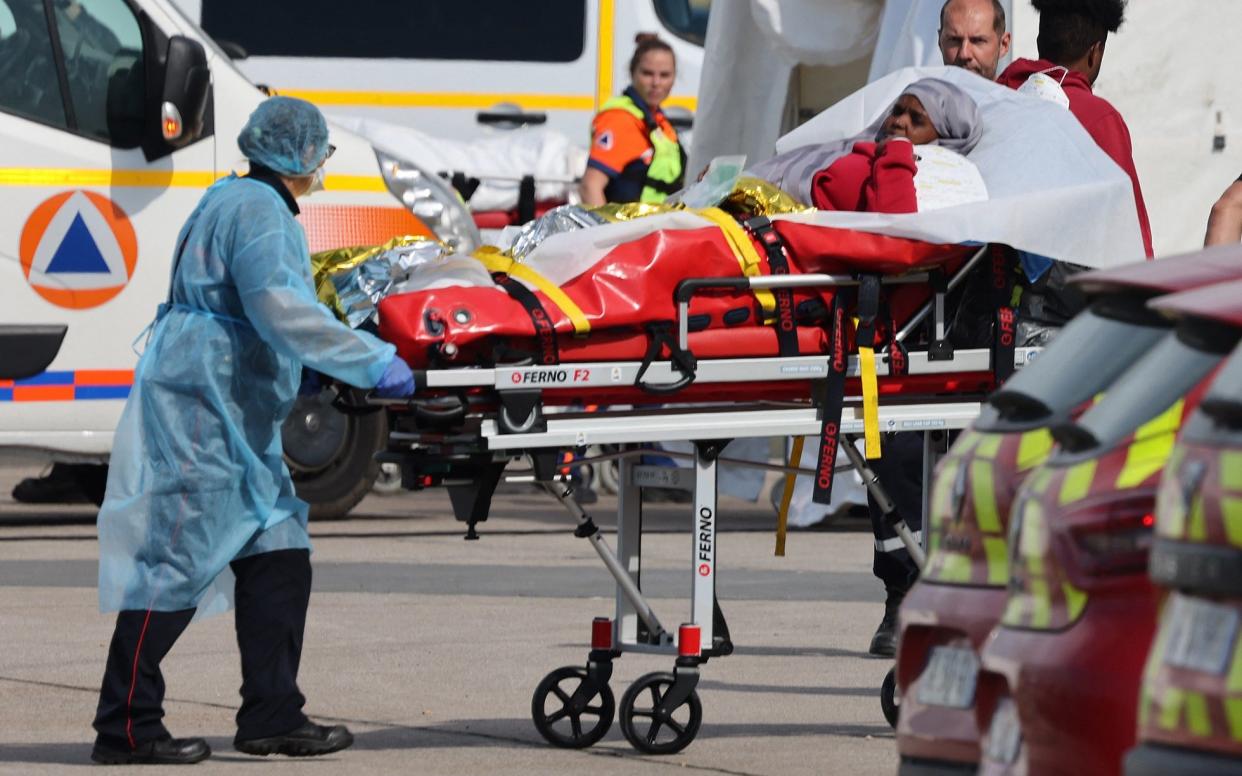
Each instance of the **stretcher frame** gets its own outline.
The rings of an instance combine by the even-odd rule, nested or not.
[[[648,741],[632,732],[632,694],[654,675],[641,678],[621,701],[622,730],[635,748],[652,753],[678,751],[693,739],[698,723],[664,746],[654,741],[660,718],[688,702],[698,703],[694,690],[700,665],[712,657],[730,654],[734,648],[716,598],[717,466],[727,442],[742,437],[817,436],[828,408],[811,402],[708,403],[679,407],[628,407],[588,413],[541,411],[542,391],[579,391],[621,386],[675,387],[687,377],[670,361],[576,362],[544,366],[471,367],[421,372],[420,383],[428,389],[488,389],[501,400],[495,412],[474,415],[456,431],[392,431],[386,461],[401,463],[405,482],[410,461],[400,452],[429,447],[450,455],[473,449],[503,463],[525,453],[533,455],[536,480],[577,520],[576,536],[587,538],[616,583],[614,618],[598,618],[593,625],[591,653],[581,683],[570,697],[547,683],[569,667],[550,673],[536,692],[533,713],[541,733],[553,744],[570,747],[588,746],[606,732],[611,710],[603,731],[582,733],[576,715],[571,738],[549,732],[540,722],[541,693],[559,692],[568,709],[585,707],[593,697],[606,695],[612,660],[626,651],[678,655],[670,686],[652,710],[653,726]],[[693,510],[690,619],[674,631],[665,626],[641,592],[642,487],[659,484],[667,474],[632,462],[653,442],[692,442]],[[598,444],[623,445],[622,452],[585,461],[619,460],[620,470],[615,551],[573,495],[572,487],[555,479],[555,452]],[[692,379],[698,384],[823,380],[829,376],[829,354],[759,358],[714,359],[698,362]],[[886,432],[915,431],[924,433],[925,451],[930,451],[931,432],[966,429],[979,414],[983,397],[937,397],[921,401],[901,400],[879,406],[879,429]],[[840,274],[687,279],[676,290],[678,344],[684,351],[689,345],[689,299],[698,289],[775,289],[857,285],[858,279]],[[839,425],[849,463],[839,469],[856,468],[921,568],[922,550],[849,438],[864,431],[862,397],[846,396]],[[948,353],[910,352],[906,375],[927,375],[994,371],[991,349],[966,349]],[[925,317],[932,314],[935,341],[945,339],[944,298],[986,253],[981,248],[894,337],[903,341]],[[1039,348],[1014,348],[1014,369],[1035,358]],[[885,284],[929,282],[928,275],[920,273],[883,279]],[[758,465],[794,476],[816,474],[790,462],[789,466]],[[849,356],[846,375],[854,378],[862,372],[859,355]],[[924,515],[932,461],[925,456]],[[888,363],[875,363],[876,375],[888,375]],[[472,520],[466,538],[477,538]]]

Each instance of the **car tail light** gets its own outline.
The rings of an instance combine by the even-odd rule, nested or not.
[[[1145,573],[1153,538],[1154,514],[1154,493],[1117,500],[1098,502],[1085,509],[1076,511],[1067,522],[1074,563],[1082,574],[1095,577]]]

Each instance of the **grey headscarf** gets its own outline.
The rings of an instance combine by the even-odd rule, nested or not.
[[[921,102],[939,136],[933,143],[964,155],[968,154],[978,143],[982,135],[982,122],[978,108],[973,99],[961,88],[944,80],[928,78],[913,83],[904,90],[901,96],[912,95]],[[862,133],[852,138],[796,148],[755,166],[747,173],[773,183],[808,204],[812,203],[812,184],[815,175],[851,152],[855,143],[862,141],[878,141],[882,124],[892,111],[891,105],[881,117]]]

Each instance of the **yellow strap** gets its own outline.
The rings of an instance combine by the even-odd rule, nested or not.
[[[796,473],[791,471],[786,474],[780,508],[778,514],[775,555],[779,557],[785,556],[785,544],[786,540],[788,511],[794,494]],[[800,466],[803,452],[805,437],[798,436],[794,439],[789,457],[788,466],[792,468]]]
[[[527,282],[541,292],[561,310],[570,319],[576,335],[583,336],[590,332],[590,323],[578,305],[559,287],[528,266],[517,262],[501,253],[494,246],[485,246],[471,255],[490,271],[506,274],[510,277]]]
[[[761,258],[749,236],[731,215],[718,208],[706,208],[693,211],[712,222],[721,229],[744,275],[748,277],[761,276]],[[775,315],[776,305],[774,294],[769,290],[755,290],[754,295],[761,307],[766,319]]]
[[[858,346],[860,373],[863,402],[865,453],[866,458],[871,460],[880,458],[882,453],[878,417],[878,386],[876,370],[876,360],[874,348]],[[857,329],[858,319],[854,318]]]

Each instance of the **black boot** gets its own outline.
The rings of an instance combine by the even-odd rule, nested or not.
[[[112,746],[101,738],[96,741],[90,759],[99,764],[191,764],[199,762],[210,756],[211,751],[203,738],[191,738],[181,739],[166,736],[142,743],[132,750],[122,742],[120,746]]]
[[[348,729],[343,725],[330,726],[318,725],[308,720],[302,726],[282,735],[246,740],[234,740],[234,746],[237,750],[250,755],[263,756],[274,754],[281,754],[293,757],[306,757],[323,755],[342,750],[352,745],[354,738]]]
[[[869,649],[870,654],[879,657],[894,657],[896,652],[898,625],[898,611],[905,592],[889,589],[885,605],[885,613],[872,639]]]

